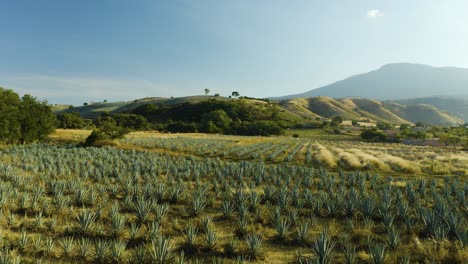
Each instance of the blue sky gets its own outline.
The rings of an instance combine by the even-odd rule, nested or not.
[[[370,71],[388,63],[401,62],[423,63],[435,66],[455,66],[468,68],[468,0],[391,0],[341,0],[313,1],[235,0],[217,1],[95,0],[70,1],[66,0],[0,0],[0,86],[12,89],[21,94],[28,93],[53,103],[81,104],[86,101],[115,100],[128,100],[152,96],[180,96],[202,94],[205,87],[224,96],[236,90],[242,95],[258,97],[278,96],[303,92],[347,77],[354,74]]]

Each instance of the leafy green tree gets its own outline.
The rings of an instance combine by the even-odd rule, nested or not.
[[[237,91],[233,91],[231,95],[233,95],[231,96],[236,98],[240,96],[240,95]]]
[[[205,95],[208,95],[210,93],[210,89],[206,88],[204,89]]]
[[[361,133],[360,137],[365,141],[372,142],[385,142],[386,140],[386,135],[381,131],[375,128],[370,128],[372,129],[364,129]]]
[[[343,117],[339,116],[335,116],[337,117],[333,117],[331,122],[331,126],[335,127],[342,123],[343,121]]]
[[[401,131],[409,130],[410,127],[409,124],[401,124],[399,130],[400,128],[400,132]]]
[[[111,117],[115,120],[117,125],[121,127],[133,130],[146,130],[148,127],[148,123],[145,117],[141,116],[142,115],[130,114],[115,114]]]
[[[26,94],[22,99],[20,107],[21,133],[21,137],[20,139],[21,143],[26,143],[46,139],[49,134],[55,130],[57,120],[55,115],[52,111],[50,105],[45,101],[39,101],[34,97],[30,95]]]
[[[377,128],[381,130],[388,130],[393,128],[394,127],[390,124],[385,122],[378,122],[376,125]]]
[[[232,120],[226,113],[223,109],[217,109],[219,110],[214,110],[207,113],[204,113],[201,118],[202,125],[205,131],[209,133],[216,133],[221,132],[228,128]]]
[[[95,124],[98,130],[103,133],[104,137],[107,139],[116,139],[121,138],[130,131],[127,129],[118,125],[115,119],[110,116],[103,116],[105,117],[101,117],[96,120]]]
[[[0,141],[8,143],[13,143],[19,140],[21,136],[21,123],[20,116],[21,118],[20,109],[21,101],[19,96],[11,90],[4,89],[0,87]]]
[[[58,115],[57,116],[58,122],[58,126],[59,128],[70,129],[79,129],[84,128],[87,124],[87,122],[83,119],[79,113],[75,112],[70,112],[72,113],[62,113]]]

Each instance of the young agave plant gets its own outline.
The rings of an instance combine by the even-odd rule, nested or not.
[[[169,204],[165,203],[166,204],[159,204],[155,206],[155,210],[156,218],[158,221],[162,221],[164,217],[168,214],[169,210]]]
[[[133,257],[132,260],[133,261],[138,264],[143,264],[148,262],[147,259],[147,255],[148,255],[144,246],[142,245],[138,246],[137,246],[134,251],[132,257]],[[151,250],[151,248],[148,249]]]
[[[154,205],[155,204],[151,201],[140,198],[141,199],[138,199],[134,205],[134,212],[137,219],[137,222],[140,224],[147,222],[150,218],[152,209]]]
[[[211,217],[207,215],[203,215],[200,220],[201,224],[201,229],[203,233],[209,232],[207,231],[210,230],[212,223],[212,219]]]
[[[26,248],[29,242],[29,239],[25,231],[22,231],[20,236],[18,240],[18,247],[21,252],[23,252]]]
[[[97,239],[94,244],[95,252],[94,258],[97,263],[101,263],[105,261],[107,255],[108,247],[109,249],[109,245],[106,240]]]
[[[125,216],[118,213],[114,213],[116,214],[112,214],[109,228],[110,230],[110,234],[112,238],[119,238],[125,232],[126,222],[127,221]]]
[[[217,243],[217,233],[211,229],[206,232],[206,244],[209,249],[214,249]]]
[[[49,255],[51,255],[53,251],[54,247],[54,243],[55,244],[52,238],[50,237],[48,237],[45,242],[46,253]]]
[[[245,238],[246,243],[248,252],[247,252],[250,257],[255,258],[259,255],[261,247],[263,241],[261,236],[256,234],[250,234],[252,235],[247,235]]]
[[[152,241],[149,247],[149,251],[151,259],[153,263],[164,264],[172,263],[172,262],[174,258],[172,246],[170,239],[163,237],[160,236],[155,240]]]
[[[39,235],[33,239],[34,251],[39,252],[41,250],[42,244],[42,235]]]
[[[91,248],[91,240],[87,238],[82,238],[77,242],[78,250],[78,256],[83,259],[84,259],[88,256],[89,256]]]
[[[204,209],[205,208],[207,204],[205,196],[196,194],[198,195],[194,195],[192,202],[192,211],[195,216],[199,215]]]
[[[385,262],[386,256],[385,250],[385,246],[378,244],[373,244],[375,245],[371,245],[369,249],[370,249],[371,263],[374,264],[382,264]]]
[[[123,254],[126,248],[127,244],[126,242],[114,240],[114,241],[111,242],[110,251],[110,255],[113,263],[121,263],[122,261]]]
[[[356,263],[356,248],[355,246],[351,244],[347,244],[344,249],[345,263],[346,264],[352,264]]]
[[[280,240],[284,240],[286,237],[289,230],[291,224],[290,223],[288,219],[282,218],[281,218],[275,227],[277,234],[277,238]]]
[[[410,263],[410,259],[409,257],[405,255],[406,256],[404,256],[400,258],[399,259],[397,263],[400,264],[410,264],[411,262]]]
[[[10,251],[9,253],[8,249],[1,249],[0,252],[0,264],[18,264],[22,263],[19,261],[21,261],[20,257],[15,257],[11,256]]]
[[[147,225],[147,236],[148,240],[155,240],[158,236],[160,232],[160,230],[161,224],[158,222],[152,222]]]
[[[196,237],[198,233],[198,229],[191,223],[189,223],[188,227],[186,227],[183,234],[184,234],[185,240],[185,248],[190,251],[194,250],[196,246],[195,241]]]
[[[392,250],[396,249],[400,241],[400,233],[393,228],[392,229],[391,228],[387,234],[387,244]]]
[[[59,241],[59,243],[63,251],[64,255],[64,256],[69,257],[71,256],[71,253],[74,247],[74,241],[73,237],[68,237],[64,239]]]
[[[223,217],[226,219],[230,218],[232,214],[233,213],[235,208],[232,203],[228,200],[223,200],[221,205],[220,209],[223,214]]]
[[[248,221],[246,217],[243,217],[238,220],[237,231],[239,235],[240,236],[242,237],[246,235],[247,233],[247,231]]]
[[[318,263],[322,264],[326,264],[331,263],[331,257],[334,249],[337,243],[336,240],[332,239],[329,235],[327,229],[324,229],[317,239],[315,241],[312,246],[312,249],[317,258]]]
[[[310,226],[311,226],[309,221],[306,221],[298,225],[297,230],[297,238],[300,244],[303,245],[307,245],[308,241]]]
[[[91,211],[87,210],[85,211],[80,213],[76,218],[78,226],[78,230],[79,232],[84,234],[88,233],[91,229],[97,217],[97,215]]]

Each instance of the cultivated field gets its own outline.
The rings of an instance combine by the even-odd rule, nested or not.
[[[250,261],[256,263],[463,263],[467,259],[468,225],[467,221],[468,209],[467,154],[454,150],[379,144],[366,144],[347,140],[335,141],[308,139],[217,136],[198,134],[174,135],[138,132],[129,135],[111,148],[85,148],[61,144],[4,147],[0,155],[1,263],[239,263]],[[81,131],[58,131],[52,141],[74,142],[87,135]]]
[[[136,132],[128,135],[120,142],[125,145],[135,146],[152,150],[165,150],[177,153],[202,157],[216,157],[232,160],[261,160],[267,163],[301,165],[317,167],[323,167],[336,171],[341,169],[346,170],[374,171],[383,172],[387,175],[415,176],[423,174],[447,176],[451,175],[468,176],[468,153],[450,148],[442,148],[411,146],[400,144],[370,143],[359,142],[348,137],[330,135],[333,140],[327,140],[326,136],[321,134],[311,135],[306,138],[276,137],[242,137],[218,135],[194,134],[162,134],[146,132]]]

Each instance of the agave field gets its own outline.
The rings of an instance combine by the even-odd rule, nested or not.
[[[261,137],[240,137],[216,135],[212,136],[196,134],[184,135],[185,134],[166,135],[162,136],[156,133],[147,133],[137,132],[127,136],[122,143],[149,149],[158,149],[202,157],[216,157],[234,160],[262,160],[267,163],[303,165],[317,167],[324,167],[336,171],[341,169],[348,170],[373,171],[389,173],[393,175],[412,175],[416,174],[439,175],[451,175],[468,176],[468,153],[451,148],[442,148],[409,146],[400,144],[369,143],[347,140],[329,140],[308,138],[303,139],[280,137],[267,138]]]
[[[0,154],[0,231],[0,263],[281,263],[464,263],[468,258],[468,184],[465,174],[450,174],[434,177],[425,173],[424,162],[417,157],[431,151],[433,162],[450,159],[458,171],[466,170],[462,154],[454,152],[444,155],[436,149],[410,148],[414,153],[405,155],[403,145],[383,151],[381,145],[361,144],[357,142],[333,142],[298,139],[214,136],[186,137],[177,136],[151,137],[134,134],[121,141],[122,147],[84,148],[71,145],[37,145],[4,147]],[[392,165],[391,159],[401,159],[419,165],[415,175]],[[401,173],[391,176],[383,171],[394,172],[399,169]],[[127,149],[129,145],[139,150]]]

